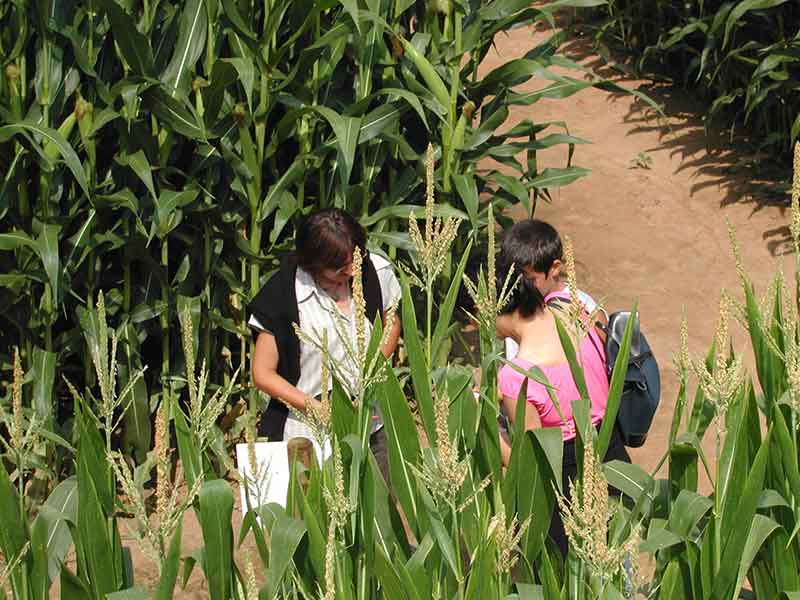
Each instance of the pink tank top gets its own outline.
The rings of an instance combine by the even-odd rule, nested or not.
[[[559,412],[551,400],[546,387],[532,379],[528,378],[526,394],[528,403],[536,408],[543,427],[561,427],[564,441],[573,440],[576,435],[571,403],[581,398],[571,373],[568,362],[558,364],[538,366],[554,389],[554,394],[566,422],[562,422]],[[587,336],[581,341],[579,355],[584,372],[584,376],[591,401],[591,420],[593,425],[598,425],[604,416],[607,402],[609,385],[603,343],[596,329],[592,328]],[[498,373],[498,382],[500,393],[506,397],[516,400],[526,376],[505,364]],[[534,364],[518,357],[511,362],[526,370],[532,368]],[[569,293],[557,292],[546,296],[545,301],[556,297],[569,298]]]

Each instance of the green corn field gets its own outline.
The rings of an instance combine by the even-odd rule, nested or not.
[[[233,395],[248,402],[250,338],[242,310],[291,246],[294,224],[312,209],[336,205],[358,215],[373,241],[393,256],[410,261],[406,219],[421,205],[424,150],[431,141],[441,156],[435,177],[443,214],[463,216],[460,252],[486,229],[486,209],[479,196],[492,192],[498,210],[522,203],[531,214],[538,200],[588,172],[570,163],[574,148],[585,141],[569,135],[564,123],[509,123],[509,108],[548,98],[564,98],[594,83],[551,72],[563,36],[559,34],[478,80],[477,68],[497,35],[521,23],[551,23],[560,3],[534,10],[517,1],[460,6],[378,1],[359,8],[356,3],[192,1],[128,3],[55,1],[2,3],[0,7],[0,108],[0,215],[3,225],[0,240],[2,337],[5,347],[20,346],[23,365],[37,374],[36,407],[49,423],[64,423],[72,408],[62,375],[81,385],[97,384],[81,335],[87,327],[85,310],[101,290],[120,328],[120,377],[124,383],[146,364],[149,368],[132,390],[132,408],[124,422],[125,450],[142,459],[152,434],[148,416],[160,391],[179,385],[183,366],[177,324],[184,307],[192,310],[200,358],[210,366],[212,382],[227,382],[238,368]],[[537,161],[537,150],[557,145],[568,147],[567,164],[545,165]],[[535,95],[514,90],[536,75],[542,87]],[[478,169],[479,161],[491,157],[498,168]]]

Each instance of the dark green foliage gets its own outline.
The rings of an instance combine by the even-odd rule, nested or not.
[[[415,260],[405,230],[409,214],[419,209],[424,191],[424,150],[432,142],[439,165],[434,176],[442,211],[464,217],[458,252],[486,230],[486,196],[493,195],[497,211],[522,203],[530,213],[551,188],[568,183],[587,171],[570,165],[544,167],[536,162],[536,150],[563,143],[569,156],[582,139],[548,132],[565,124],[508,123],[511,104],[529,104],[541,97],[515,93],[516,86],[535,78],[542,89],[561,84],[559,98],[589,85],[550,71],[563,38],[558,35],[479,79],[476,70],[497,36],[513,26],[552,21],[559,4],[535,9],[522,2],[460,2],[429,11],[420,3],[373,0],[361,2],[171,0],[158,2],[49,0],[26,2],[16,0],[0,4],[0,317],[1,347],[20,346],[25,370],[36,369],[35,407],[58,433],[73,412],[60,375],[68,377],[80,389],[95,384],[91,359],[80,336],[79,315],[103,291],[122,354],[120,383],[146,365],[119,443],[141,461],[150,443],[153,390],[180,388],[183,369],[177,318],[182,303],[196,308],[198,364],[206,360],[214,383],[224,382],[241,365],[235,395],[248,395],[251,339],[242,310],[291,246],[295,224],[312,209],[335,205],[355,213],[370,231],[372,242],[399,260]],[[476,168],[488,156],[505,170]]]
[[[800,94],[797,88],[800,71],[800,8],[796,2],[781,0],[692,1],[672,0],[612,0],[603,14],[608,17],[597,30],[598,38],[604,45],[621,46],[635,54],[638,68],[645,73],[667,75],[708,102],[707,118],[737,134],[745,132],[758,150],[789,160],[793,143],[800,133]]]

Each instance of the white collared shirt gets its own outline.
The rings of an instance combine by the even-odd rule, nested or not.
[[[297,298],[300,330],[320,343],[323,331],[327,331],[328,350],[338,376],[342,379],[341,383],[347,388],[357,381],[359,371],[347,349],[346,343],[355,348],[355,321],[352,303],[348,312],[341,311],[331,296],[319,286],[308,272],[298,266],[295,281],[295,289]],[[321,353],[317,345],[300,339],[300,377],[296,385],[300,391],[313,397],[319,396],[322,389],[321,375],[322,359]],[[384,313],[399,301],[401,294],[401,288],[390,262],[378,254],[369,253],[369,257],[376,271],[380,285]],[[339,335],[333,310],[338,311],[349,339],[345,340]],[[250,315],[248,325],[260,331],[266,330],[254,315]],[[367,340],[371,333],[372,325],[368,318],[367,329]],[[285,439],[293,437],[287,423]],[[290,407],[289,419],[296,420],[297,416]],[[332,379],[325,383],[331,389]]]

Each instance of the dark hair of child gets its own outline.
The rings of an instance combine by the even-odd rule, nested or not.
[[[540,273],[547,273],[553,265],[556,260],[563,260],[563,250],[561,238],[555,228],[548,223],[537,219],[527,219],[516,223],[504,234],[502,241],[502,252],[512,260],[520,268],[529,267]]]
[[[512,282],[519,278],[511,293],[509,300],[500,312],[506,315],[518,311],[523,318],[531,316],[544,308],[544,298],[532,281],[524,276],[523,269],[528,268],[539,273],[547,274],[555,262],[562,259],[563,251],[561,239],[557,231],[549,223],[536,219],[529,219],[515,223],[504,235],[497,261],[497,279],[499,289],[509,276]]]

